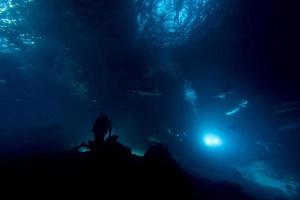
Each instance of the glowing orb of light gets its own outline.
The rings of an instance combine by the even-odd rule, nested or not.
[[[203,141],[206,146],[213,147],[217,147],[222,145],[222,140],[219,136],[212,134],[208,134],[204,136]]]

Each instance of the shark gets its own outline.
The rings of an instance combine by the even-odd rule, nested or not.
[[[142,96],[146,96],[153,97],[163,96],[165,94],[159,90],[160,89],[154,88],[138,87],[137,88],[131,89],[130,88],[129,92],[135,94]]]
[[[245,99],[243,100],[242,101],[238,106],[231,110],[225,113],[228,117],[229,116],[233,115],[237,113],[242,109],[247,107],[248,103],[249,103],[248,100]]]

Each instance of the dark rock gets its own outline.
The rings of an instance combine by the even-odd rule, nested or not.
[[[132,155],[130,149],[122,145],[115,140],[112,140],[103,146],[101,151],[84,153],[74,152],[64,152],[12,158],[13,157],[1,159],[0,166],[2,182],[7,184],[1,189],[6,190],[18,191],[21,189],[30,193],[43,192],[43,194],[51,194],[58,198],[67,195],[68,198],[76,198],[80,195],[85,195],[85,198],[94,197],[101,199],[114,199],[118,198],[127,199],[161,199],[165,198],[188,199],[226,199],[230,200],[241,199],[249,199],[251,198],[242,192],[242,188],[238,185],[224,182],[220,183],[209,183],[197,177],[191,176],[180,167],[172,157],[168,150],[161,145],[156,145],[149,148],[144,157],[139,157]]]

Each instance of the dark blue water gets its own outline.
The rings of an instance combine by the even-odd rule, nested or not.
[[[294,6],[275,1],[199,0],[142,0],[122,1],[54,0],[50,1],[36,0],[0,0],[0,154],[22,154],[66,150],[92,138],[91,127],[95,118],[104,112],[112,118],[114,128],[113,133],[119,135],[122,143],[129,146],[135,154],[141,155],[150,145],[160,142],[167,146],[179,163],[193,173],[215,180],[235,181],[243,185],[246,191],[264,199],[298,199],[300,182],[299,166],[300,96],[299,74],[296,69],[299,63],[296,52],[298,42],[297,19],[293,11]]]

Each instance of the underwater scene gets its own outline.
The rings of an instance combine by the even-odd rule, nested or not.
[[[118,136],[119,143],[129,148],[134,156],[143,157],[148,148],[161,143],[182,168],[195,177],[202,177],[213,182],[226,181],[240,185],[244,192],[256,199],[278,200],[282,199],[295,200],[300,199],[300,83],[298,68],[299,64],[299,38],[297,6],[274,0],[103,0],[0,0],[0,157],[28,155],[66,151],[92,140],[96,128],[94,123],[98,116],[107,115],[111,121],[108,133]],[[83,153],[92,149],[81,146],[78,151]]]

